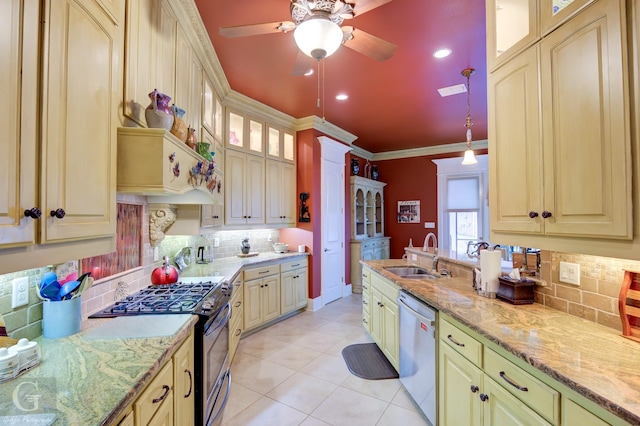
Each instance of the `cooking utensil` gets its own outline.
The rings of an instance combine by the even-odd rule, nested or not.
[[[78,272],[73,272],[69,274],[63,279],[58,281],[61,285],[61,286],[67,283],[68,282],[78,280]]]
[[[50,271],[50,272],[45,273],[41,278],[39,288],[42,289],[45,285],[49,284],[54,281],[57,280],[57,276],[55,272]]]
[[[71,281],[66,283],[61,286],[58,295],[59,300],[64,300],[71,297],[70,294],[79,287],[81,283],[80,282],[80,281],[75,280],[77,281]]]
[[[54,301],[59,300],[59,294],[61,286],[57,280],[55,280],[43,286],[40,290],[40,294],[43,298]]]

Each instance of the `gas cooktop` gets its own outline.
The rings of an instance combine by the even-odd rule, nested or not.
[[[90,318],[104,318],[128,315],[155,314],[180,314],[199,313],[210,310],[216,299],[223,295],[227,287],[218,282],[189,280],[191,282],[181,282],[165,285],[153,285],[141,290],[136,293],[116,302],[109,307],[88,317]]]

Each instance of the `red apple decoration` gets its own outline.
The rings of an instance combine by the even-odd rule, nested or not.
[[[151,281],[153,285],[172,284],[178,282],[178,273],[177,269],[169,265],[168,257],[164,255],[163,260],[163,266],[154,269],[151,275]]]

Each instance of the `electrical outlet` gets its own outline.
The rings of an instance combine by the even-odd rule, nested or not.
[[[155,262],[159,260],[159,249],[158,247],[154,247],[153,252],[153,261]]]
[[[560,281],[567,283],[576,285],[580,285],[580,265],[578,264],[566,262],[560,262],[559,267],[559,277]]]
[[[28,304],[28,277],[20,277],[22,278],[17,278],[12,281],[12,309]]]
[[[214,247],[219,247],[220,243],[219,238],[214,238]]]
[[[424,225],[425,229],[435,229],[435,222],[425,222]]]
[[[268,237],[268,242],[272,242],[273,240],[273,238],[271,234],[269,232]]]

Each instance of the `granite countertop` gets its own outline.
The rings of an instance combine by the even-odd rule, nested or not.
[[[40,364],[17,378],[0,384],[0,423],[7,419],[15,424],[46,424],[41,417],[16,417],[31,414],[51,413],[56,415],[55,425],[104,425],[112,423],[137,397],[171,355],[182,343],[199,318],[194,315],[179,315],[184,322],[173,335],[158,337],[122,338],[127,333],[115,332],[111,335],[103,329],[113,319],[89,319],[82,322],[82,332],[67,337],[55,339],[36,338],[40,352]],[[257,256],[244,258],[234,257],[218,259],[208,264],[192,264],[179,273],[184,277],[195,277],[224,276],[224,280],[232,281],[245,267],[267,265],[308,256],[308,253],[290,252],[284,253],[261,253]],[[13,392],[22,383],[38,383],[39,409],[27,412],[19,409],[13,401]],[[28,401],[24,401],[24,409],[33,408]],[[98,327],[102,328],[102,333],[95,333]]]
[[[112,423],[135,398],[182,343],[197,320],[197,316],[181,315],[182,324],[174,334],[169,336],[138,338],[113,338],[97,339],[86,337],[95,327],[105,325],[109,320],[87,320],[82,332],[64,338],[50,339],[40,337],[36,339],[40,352],[40,364],[13,380],[0,384],[0,413],[4,416],[20,416],[39,413],[51,413],[56,415],[55,425],[100,425]],[[32,412],[20,410],[13,400],[13,392],[23,383],[32,387],[32,393],[39,396],[38,409]],[[47,424],[21,417],[11,424]],[[22,401],[23,407],[29,409],[33,407],[32,402]]]
[[[435,308],[451,316],[509,352],[598,404],[619,417],[633,424],[640,424],[640,347],[638,343],[622,337],[618,331],[538,304],[515,306],[497,299],[491,299],[478,296],[469,280],[452,277],[431,280],[425,279],[417,280],[403,279],[383,269],[390,266],[405,266],[412,263],[404,260],[361,261],[361,262]]]

